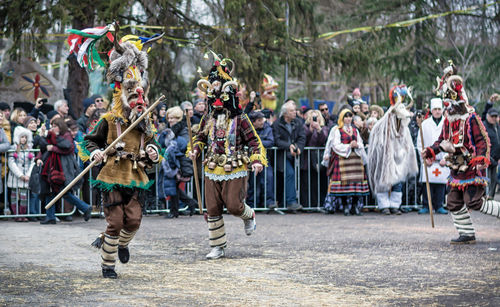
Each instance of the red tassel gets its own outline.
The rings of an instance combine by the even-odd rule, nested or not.
[[[476,166],[480,164],[489,166],[490,164],[490,160],[488,158],[481,156],[479,156],[474,158],[469,162],[470,167],[471,166]]]
[[[435,161],[436,157],[434,150],[430,147],[427,147],[426,150],[427,154],[425,155],[427,155],[427,159],[432,159],[430,160]]]

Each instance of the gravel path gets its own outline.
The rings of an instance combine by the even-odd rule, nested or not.
[[[74,222],[46,225],[0,221],[0,305],[65,306],[331,306],[443,305],[452,306],[500,306],[500,220],[473,211],[472,217],[476,228],[477,245],[451,246],[449,240],[457,236],[449,216],[435,215],[436,228],[431,229],[429,217],[411,213],[400,216],[384,216],[374,213],[367,213],[361,217],[349,217],[311,213],[293,215],[257,214],[257,232],[250,237],[244,236],[242,220],[225,215],[229,246],[226,251],[227,258],[208,262],[204,257],[208,250],[206,224],[201,216],[183,217],[170,221],[157,216],[144,217],[141,228],[131,246],[131,260],[127,265],[117,264],[118,280],[109,280],[101,278],[99,253],[89,245],[105,227],[104,219],[92,219],[88,224],[77,218]]]

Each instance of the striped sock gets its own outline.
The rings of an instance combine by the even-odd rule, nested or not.
[[[480,209],[481,212],[486,214],[494,216],[498,218],[500,218],[500,202],[492,200],[486,200],[483,198],[484,201],[483,204]]]
[[[111,236],[105,233],[104,232],[104,237],[103,244],[101,248],[102,267],[105,268],[114,268],[116,260],[119,240],[119,236]]]
[[[245,207],[243,212],[240,216],[241,219],[246,220],[251,219],[253,218],[254,210],[246,204],[245,203]]]
[[[218,216],[214,217],[208,217],[209,236],[210,246],[213,247],[219,246],[221,247],[225,247],[227,243],[225,230],[224,221],[222,216]]]
[[[453,221],[454,225],[456,228],[460,236],[474,236],[475,232],[469,212],[466,206],[463,207],[463,208],[456,212],[451,212],[451,214]]]
[[[119,238],[119,246],[122,247],[127,247],[129,243],[133,238],[135,235],[135,234],[137,231],[130,232],[123,229],[120,231]]]

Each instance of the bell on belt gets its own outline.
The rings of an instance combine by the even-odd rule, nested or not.
[[[215,162],[211,161],[212,162],[208,162],[208,167],[210,170],[214,170],[215,169],[217,164]]]
[[[237,168],[238,166],[238,161],[234,160],[232,162],[232,166],[233,168]]]
[[[117,155],[114,161],[116,163],[118,163],[120,160],[120,155]]]
[[[231,172],[232,171],[232,167],[231,164],[225,164],[224,166],[224,170],[227,172]]]
[[[125,146],[125,143],[123,142],[119,142],[115,145],[115,149],[118,151],[123,151]]]
[[[220,166],[224,166],[226,164],[227,160],[227,156],[225,154],[221,154],[218,158],[217,160],[217,164]]]
[[[249,164],[250,162],[250,160],[248,156],[246,155],[243,156],[243,161],[245,164]]]
[[[137,170],[137,161],[134,160],[133,167],[134,170]]]

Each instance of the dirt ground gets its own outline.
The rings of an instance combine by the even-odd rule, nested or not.
[[[15,306],[253,306],[410,306],[417,305],[438,306],[500,306],[500,220],[474,211],[472,215],[476,229],[477,245],[451,246],[449,240],[457,236],[450,216],[436,215],[436,227],[431,229],[429,217],[412,213],[397,216],[384,216],[374,213],[350,217],[312,213],[282,215],[261,213],[257,215],[257,232],[248,238],[244,233],[241,219],[225,215],[229,246],[226,250],[226,258],[213,261],[205,261],[205,254],[209,252],[206,224],[201,216],[186,217],[170,220],[157,216],[145,216],[141,228],[131,245],[131,260],[127,265],[117,264],[118,280],[110,280],[101,278],[99,253],[89,245],[105,227],[104,219],[93,219],[87,223],[77,217],[74,222],[45,225],[0,220],[0,306]]]

